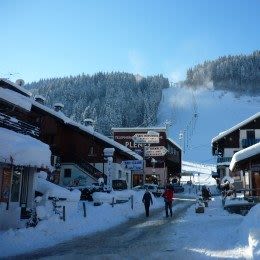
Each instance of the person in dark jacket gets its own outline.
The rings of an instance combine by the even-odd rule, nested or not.
[[[149,191],[148,190],[147,188],[143,196],[142,202],[143,202],[145,207],[146,217],[149,217],[149,211],[150,205],[154,204],[153,203],[152,197]]]
[[[209,190],[206,186],[202,186],[202,194],[203,200],[209,200],[211,196],[211,194]]]
[[[166,217],[169,217],[168,209],[170,211],[170,215],[172,218],[172,211],[173,195],[173,188],[169,185],[168,184],[162,196],[164,197],[165,207]]]

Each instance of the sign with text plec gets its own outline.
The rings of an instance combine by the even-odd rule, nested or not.
[[[135,171],[139,170],[143,170],[143,161],[141,160],[129,160],[125,161],[122,161],[122,167],[124,167],[126,169],[131,170],[135,170]]]
[[[154,133],[148,134],[150,133],[144,134],[136,133],[132,138],[134,142],[140,144],[144,144],[159,143],[159,133]]]
[[[145,149],[145,156],[148,157],[156,157],[163,156],[169,151],[163,146],[150,146]]]

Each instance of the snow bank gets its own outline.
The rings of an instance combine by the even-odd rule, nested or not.
[[[41,167],[51,167],[51,161],[50,163],[51,156],[51,152],[48,145],[42,142],[27,135],[20,134],[10,130],[0,127],[0,161],[10,163],[13,159],[13,164],[17,165]]]
[[[53,218],[53,216],[59,212],[59,216],[62,217],[62,210],[65,206],[65,217],[71,217],[77,214],[78,203],[80,199],[81,193],[79,190],[74,190],[70,191],[64,188],[50,182],[46,180],[47,174],[44,172],[39,172],[36,185],[36,190],[44,195],[41,198],[40,196],[35,199],[37,207],[36,208],[37,215],[40,220],[44,220]],[[55,199],[50,198],[56,198]]]
[[[97,203],[109,203],[109,204],[113,203],[113,199],[115,204],[117,201],[128,200],[133,196],[135,192],[132,190],[124,190],[122,191],[111,191],[110,193],[100,192],[96,192],[92,194],[93,201]]]
[[[255,259],[259,259],[260,257],[260,208],[260,204],[256,205],[257,206],[252,207],[248,214],[247,214],[238,228],[238,234],[241,241],[247,241],[250,249],[252,253],[252,258]]]
[[[40,192],[43,194],[48,194],[49,197],[64,198],[68,201],[74,202],[76,201],[77,203],[80,199],[81,192],[80,191],[75,189],[75,190],[70,191],[64,188],[50,182],[46,180],[46,178],[44,174],[43,173],[45,172],[40,172],[38,175],[36,189],[36,191]]]
[[[232,197],[228,196],[227,198],[226,196],[225,202],[225,206],[237,205],[241,205],[250,204],[247,200],[244,199],[244,197]]]
[[[53,215],[47,220],[40,221],[36,227],[32,228],[15,230],[11,230],[1,233],[0,234],[1,245],[0,246],[1,257],[15,255],[35,250],[39,248],[48,247],[82,235],[88,235],[98,231],[102,231],[113,227],[141,214],[145,214],[142,198],[144,192],[133,192],[133,211],[131,208],[131,202],[120,204],[115,204],[114,207],[106,203],[105,203],[100,206],[94,207],[92,202],[85,202],[87,215],[85,219],[83,215],[83,202],[79,202],[77,213],[67,218],[65,222],[59,219],[57,215]],[[151,205],[151,210],[163,207],[164,203],[162,198],[155,198],[152,207]],[[132,194],[131,190],[128,194]]]

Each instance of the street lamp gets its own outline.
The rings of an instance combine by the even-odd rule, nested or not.
[[[153,158],[152,157],[151,162],[153,168],[152,169],[152,173],[153,173],[152,177],[156,179],[156,183],[158,181],[156,176],[155,173],[155,164],[157,161]]]
[[[153,167],[153,172],[155,172],[155,168],[154,170],[155,166],[156,161],[157,162],[153,157],[151,160],[151,163]]]
[[[112,167],[113,159],[113,155],[115,151],[115,149],[113,148],[106,148],[103,150],[104,154],[104,159],[107,160],[107,190],[110,191],[112,190]]]

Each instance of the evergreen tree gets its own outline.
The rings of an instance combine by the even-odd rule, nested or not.
[[[31,83],[25,86],[35,94],[40,94],[46,98],[46,105],[52,107],[54,103],[59,102],[64,103],[64,114],[76,121],[83,123],[85,118],[92,118],[95,122],[95,128],[100,132],[109,135],[111,127],[131,127],[155,125],[156,121],[157,111],[160,102],[163,88],[169,88],[169,81],[161,75],[148,77],[137,76],[129,73],[114,72],[110,73],[99,72],[92,76],[83,74],[73,77],[69,77],[49,79],[41,79],[40,81]]]

